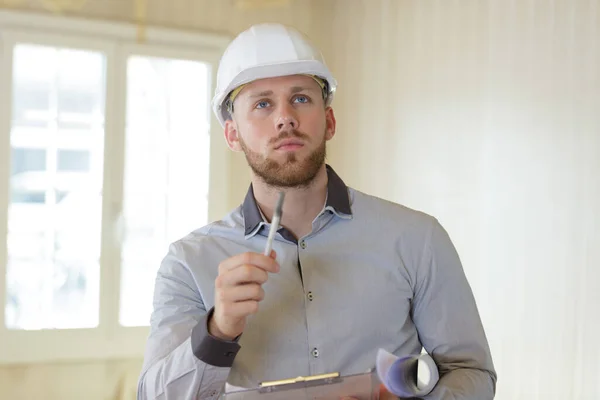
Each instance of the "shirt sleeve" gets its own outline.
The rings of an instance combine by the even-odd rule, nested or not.
[[[213,309],[207,310],[191,273],[181,256],[181,249],[174,243],[161,264],[156,278],[153,303],[154,307],[150,323],[150,331],[146,346],[142,371],[139,379],[137,396],[137,400],[155,400],[217,399],[223,389],[239,346],[236,342],[223,341],[210,335],[207,328],[208,319]]]
[[[483,400],[494,399],[497,377],[488,343],[473,294],[464,272],[457,252],[444,228],[435,219],[429,237],[426,242],[421,262],[416,272],[415,292],[412,307],[413,319],[423,346],[435,361],[440,373],[440,380],[432,392],[423,399],[428,400]]]

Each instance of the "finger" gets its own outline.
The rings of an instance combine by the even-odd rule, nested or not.
[[[261,301],[264,299],[265,293],[263,289],[260,285],[251,283],[237,286],[221,292],[221,300],[225,302],[239,302],[251,300],[257,301]]]
[[[264,284],[268,278],[268,272],[253,265],[243,265],[239,267],[228,271],[218,276],[215,284],[217,288],[222,287],[235,286],[246,283],[253,283]]]
[[[232,257],[225,260],[219,265],[219,273],[231,270],[245,264],[254,265],[268,272],[279,272],[279,266],[276,260],[269,256],[253,252],[247,252]]]

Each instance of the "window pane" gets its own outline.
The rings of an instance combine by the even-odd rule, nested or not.
[[[50,113],[53,89],[56,79],[57,63],[56,48],[28,45],[20,45],[15,48],[13,75],[13,124],[20,126],[25,126],[45,128],[51,119]]]
[[[12,148],[11,157],[12,170],[14,174],[19,174],[32,171],[45,171],[46,167],[46,149],[28,148]]]
[[[206,223],[207,217],[209,115],[208,92],[209,73],[205,64],[193,61],[133,56],[128,61],[125,187],[124,211],[125,231],[122,255],[122,274],[120,323],[125,326],[139,326],[148,324],[152,308],[152,297],[157,269],[168,248],[169,243],[178,239]]]
[[[58,150],[58,156],[57,161],[58,165],[57,167],[59,171],[80,171],[84,172],[89,171],[90,167],[90,151],[70,150]]]
[[[97,326],[99,317],[99,265],[104,121],[105,59],[102,53],[44,46],[21,44],[14,47],[13,110],[11,137],[11,174],[10,178],[11,202],[9,210],[6,326],[10,329],[23,329],[84,328]],[[86,121],[77,127],[84,136],[78,138],[66,136],[60,125],[64,114],[76,121]]]

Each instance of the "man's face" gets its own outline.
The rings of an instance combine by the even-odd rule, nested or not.
[[[256,81],[244,87],[235,99],[233,119],[226,122],[225,133],[228,144],[233,150],[244,152],[248,163],[256,175],[269,185],[279,187],[304,187],[309,185],[325,162],[326,150],[326,141],[332,138],[335,132],[335,120],[332,109],[325,107],[321,88],[313,78],[301,75],[265,79]]]

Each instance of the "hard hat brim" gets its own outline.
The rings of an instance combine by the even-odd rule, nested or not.
[[[225,127],[225,121],[230,118],[229,112],[224,104],[229,94],[237,87],[257,80],[285,76],[305,74],[317,76],[327,81],[329,89],[326,105],[330,105],[335,93],[337,82],[328,69],[320,62],[316,60],[299,60],[282,63],[260,65],[243,70],[235,76],[225,90],[215,94],[212,102],[214,112],[222,126]]]

